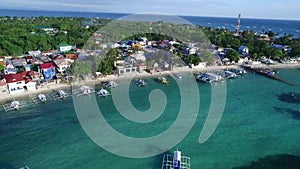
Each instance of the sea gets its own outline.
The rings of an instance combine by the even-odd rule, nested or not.
[[[147,85],[143,87],[138,87],[131,81],[124,97],[128,96],[133,107],[140,112],[152,109],[149,99],[153,99],[159,102],[167,101],[159,117],[148,123],[138,123],[128,119],[117,109],[116,102],[114,95],[105,97],[85,96],[79,96],[83,100],[79,102],[69,97],[63,100],[49,100],[44,104],[32,104],[32,98],[37,96],[27,96],[19,99],[28,103],[28,107],[15,111],[6,112],[1,108],[0,113],[0,169],[18,169],[25,165],[32,169],[83,169],[97,169],[101,168],[116,169],[154,169],[161,168],[164,153],[171,153],[178,148],[182,154],[191,158],[191,169],[229,169],[249,165],[253,162],[265,157],[286,154],[300,157],[300,86],[293,86],[250,72],[236,79],[227,80],[223,83],[214,83],[210,84],[196,83],[182,85],[180,83],[191,76],[184,74],[181,80],[167,76],[169,83],[165,85],[158,83],[156,78],[145,78]],[[139,152],[138,145],[133,145],[129,142],[121,142],[117,145],[111,146],[110,142],[100,146],[86,131],[81,122],[89,122],[95,120],[94,116],[88,114],[101,110],[101,114],[105,120],[100,125],[108,124],[113,129],[122,135],[132,138],[146,138],[156,136],[166,131],[176,123],[181,111],[185,113],[196,108],[197,114],[186,136],[168,150],[156,155],[147,157],[130,157],[111,152],[108,150],[123,148],[122,154],[129,154],[133,152]],[[79,13],[69,13],[61,12],[55,13],[47,12],[41,13],[22,11],[11,13],[1,11],[1,15],[20,16],[44,15],[65,16],[83,16],[94,17],[101,14]],[[300,69],[277,69],[277,75],[287,80],[300,84]],[[206,141],[200,143],[198,138],[210,115],[218,125]],[[206,22],[230,23],[236,19],[216,19],[190,17],[195,23],[202,19]],[[259,28],[261,23],[266,26],[272,23],[286,22],[300,25],[298,21],[276,21],[248,20]],[[217,86],[226,91],[226,96],[222,103],[212,101],[220,99],[212,96]],[[107,140],[111,131],[97,128],[95,124],[95,130],[100,130],[93,136],[100,140]],[[173,138],[172,133],[163,138],[160,144],[149,146],[144,153],[155,152],[165,144],[164,139]],[[215,105],[225,104],[220,121],[217,120],[217,114],[208,113]],[[194,94],[199,94],[199,100],[182,100],[181,88],[187,89],[192,99]],[[179,116],[183,119],[176,129],[180,131],[188,125],[190,116],[185,117]],[[78,112],[78,108],[86,107],[83,111],[87,114],[82,121]],[[107,14],[103,16],[110,18],[118,17],[119,14]],[[96,103],[97,109],[86,106],[90,103]],[[164,94],[155,99],[153,93]],[[196,88],[192,89],[192,84],[196,84]],[[116,99],[124,100],[122,96]],[[97,90],[102,86],[96,85]],[[275,164],[281,166],[280,161]],[[290,163],[284,160],[283,164]],[[117,82],[122,84],[122,80]]]
[[[300,38],[300,20],[287,20],[265,19],[257,19],[245,18],[241,17],[241,25],[240,30],[253,30],[254,32],[271,31],[277,33],[281,36],[287,34],[291,34],[295,36],[293,37]],[[89,12],[76,12],[54,11],[49,11],[27,10],[0,9],[0,16],[4,16],[15,17],[13,16],[22,17],[37,17],[41,16],[56,17],[79,17],[94,18],[98,17],[101,18],[118,19],[129,15],[131,14],[115,13],[111,13]],[[215,28],[225,28],[234,31],[236,28],[237,22],[237,18],[215,17],[193,16],[177,16],[184,19],[193,24],[203,26]]]

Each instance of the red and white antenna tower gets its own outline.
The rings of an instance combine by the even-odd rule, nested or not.
[[[241,20],[241,14],[239,14],[238,17],[237,25],[236,29],[236,33],[239,33],[240,32]]]

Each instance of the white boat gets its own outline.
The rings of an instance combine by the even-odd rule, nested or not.
[[[103,89],[100,89],[97,93],[98,96],[104,96],[102,97],[106,96],[109,96],[110,94],[108,91],[102,88]]]
[[[174,76],[179,79],[182,79],[182,76],[180,74],[176,73],[174,73]]]
[[[15,100],[10,103],[6,103],[8,104],[3,105],[3,107],[6,113],[7,112],[13,110],[18,110],[24,107],[27,107],[27,103],[24,101],[17,101]]]
[[[21,169],[30,169],[26,164],[25,166],[18,168]]]
[[[39,101],[44,102],[48,101],[47,100],[47,99],[46,95],[42,94],[39,94],[38,97]]]
[[[20,102],[18,101],[14,101],[16,100],[12,101],[10,105],[11,107],[12,108],[16,110],[19,110],[20,106]]]
[[[248,73],[247,72],[245,69],[241,68],[233,68],[228,70],[236,74],[236,75],[240,75]]]
[[[231,71],[226,71],[224,72],[225,74],[225,78],[229,78],[228,79],[232,78],[236,78],[237,76],[238,75]]]
[[[116,87],[118,84],[114,81],[110,80],[110,81],[103,84],[105,87],[110,88]]]
[[[204,73],[200,72],[197,78],[198,81],[205,82],[210,82],[208,83],[212,82],[216,82],[221,81],[223,80],[222,76],[212,73]]]
[[[176,169],[180,169],[181,167],[181,153],[182,152],[178,151],[178,148],[175,152],[174,150],[173,164],[173,168]]]
[[[58,92],[59,98],[64,99],[66,97],[66,93],[62,90],[59,90]]]
[[[190,157],[184,156],[183,157],[180,150],[179,152],[178,148],[174,153],[173,155],[169,154],[164,154],[163,158],[162,167],[160,168],[165,169],[189,169],[191,168],[190,163]]]
[[[267,64],[274,64],[274,61],[265,57],[264,56],[261,60],[262,63]]]
[[[91,88],[88,86],[84,86],[80,87],[80,92],[83,94],[90,94],[91,92]]]
[[[134,83],[138,86],[146,86],[147,84],[143,79],[139,79]]]

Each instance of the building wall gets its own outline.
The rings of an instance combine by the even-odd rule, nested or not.
[[[60,52],[66,52],[71,50],[72,48],[72,46],[60,46],[59,48]]]
[[[36,82],[28,82],[26,85],[27,90],[29,91],[36,90]]]
[[[55,68],[49,68],[47,69],[43,69],[42,72],[44,76],[45,81],[46,80],[49,80],[53,78],[56,74],[55,72]]]
[[[14,94],[21,93],[25,91],[24,87],[25,85],[25,81],[21,81],[19,82],[9,83],[7,84],[9,91],[10,94]]]

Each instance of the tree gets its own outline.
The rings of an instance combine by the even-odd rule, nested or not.
[[[91,64],[87,61],[77,60],[73,62],[70,68],[70,74],[76,76],[80,76],[78,75],[84,76],[92,73],[92,69]]]
[[[113,73],[113,66],[110,60],[106,58],[102,59],[101,59],[98,65],[97,70],[97,71],[102,73],[104,75],[108,75]]]
[[[240,54],[236,51],[234,50],[228,50],[226,53],[226,57],[230,59],[231,61],[238,62],[240,58],[239,55]]]

